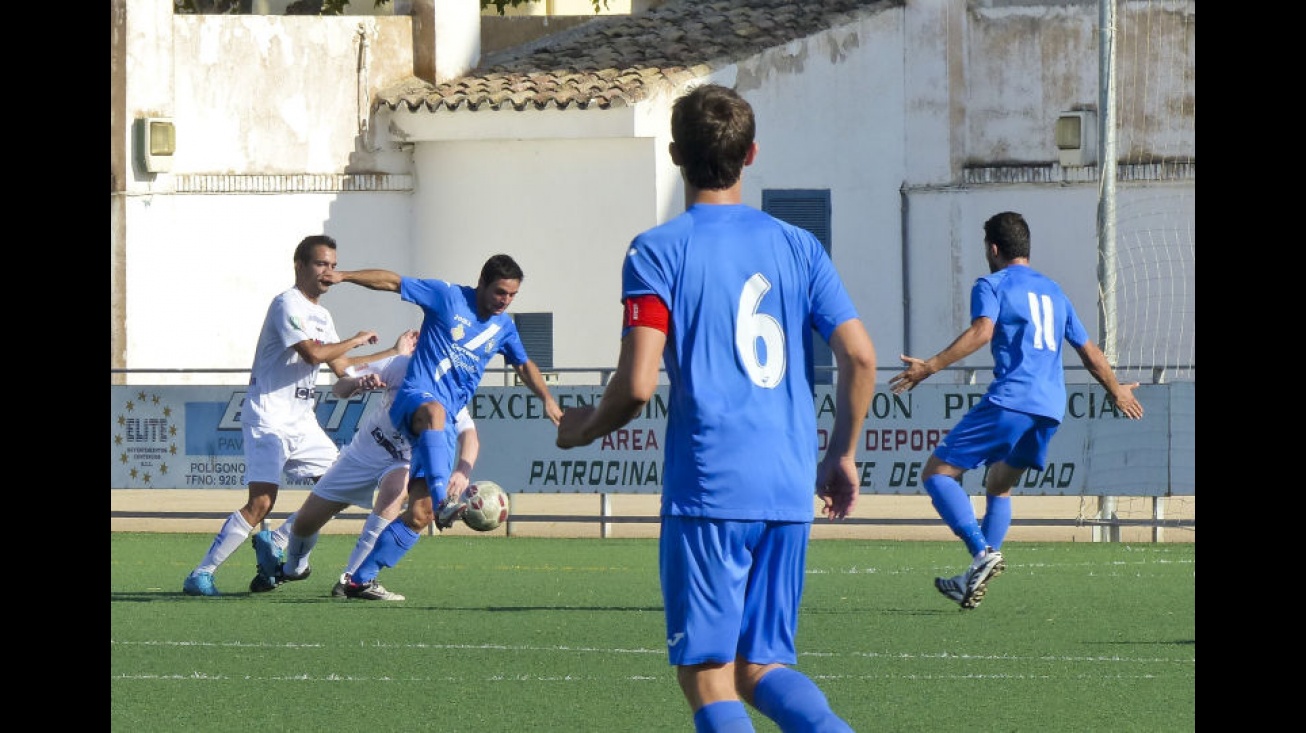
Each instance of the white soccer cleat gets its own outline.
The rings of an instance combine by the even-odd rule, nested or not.
[[[1007,568],[1002,553],[987,547],[985,552],[972,565],[965,575],[965,596],[961,602],[962,608],[971,609],[976,608],[983,599],[987,589],[988,582],[1002,573]]]
[[[435,522],[436,527],[440,532],[450,527],[462,517],[468,506],[467,502],[460,496],[454,501],[449,501],[448,497],[439,505],[437,516]]]

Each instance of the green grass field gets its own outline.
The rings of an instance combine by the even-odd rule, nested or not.
[[[692,721],[666,659],[656,540],[425,536],[398,567],[382,572],[382,583],[409,598],[401,603],[330,599],[330,590],[355,538],[324,535],[313,555],[314,576],[265,594],[248,594],[255,559],[248,543],[216,573],[220,599],[183,596],[181,581],[206,550],[211,534],[113,533],[111,537],[111,706],[113,731],[227,731],[241,729],[289,731],[693,731]],[[1195,544],[1009,543],[1003,548],[1009,565],[978,609],[964,612],[934,591],[932,578],[960,572],[968,562],[960,542],[820,540],[810,546],[797,667],[819,682],[837,712],[859,731],[1163,732],[1195,730]],[[750,709],[757,731],[778,731],[776,725]]]

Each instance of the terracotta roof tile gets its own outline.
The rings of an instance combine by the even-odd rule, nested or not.
[[[435,85],[412,76],[379,92],[376,103],[393,109],[462,110],[609,108],[634,104],[651,96],[656,89],[676,87],[688,80],[773,47],[780,46],[851,20],[855,15],[874,9],[904,5],[905,0],[671,0],[638,16],[602,16],[574,28],[482,59],[483,65],[467,75]]]

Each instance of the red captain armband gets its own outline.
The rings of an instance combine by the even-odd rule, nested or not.
[[[623,329],[638,326],[653,328],[665,333],[669,330],[669,311],[660,297],[654,294],[647,294],[627,298],[624,302],[624,313],[622,325]]]

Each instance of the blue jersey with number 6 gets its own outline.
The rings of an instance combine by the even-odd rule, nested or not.
[[[818,448],[813,393],[812,331],[827,340],[837,325],[859,316],[825,249],[811,233],[747,205],[694,205],[681,215],[634,238],[623,267],[622,299],[655,293],[671,311],[663,362],[670,382],[661,514],[722,519],[812,522]]]
[[[995,324],[990,346],[994,364],[994,378],[986,391],[986,399],[1002,407],[1061,421],[1064,416],[1066,393],[1060,345],[1063,339],[1077,348],[1090,339],[1068,298],[1056,282],[1026,265],[1010,265],[994,273],[977,279],[971,291],[971,320],[985,316]]]

